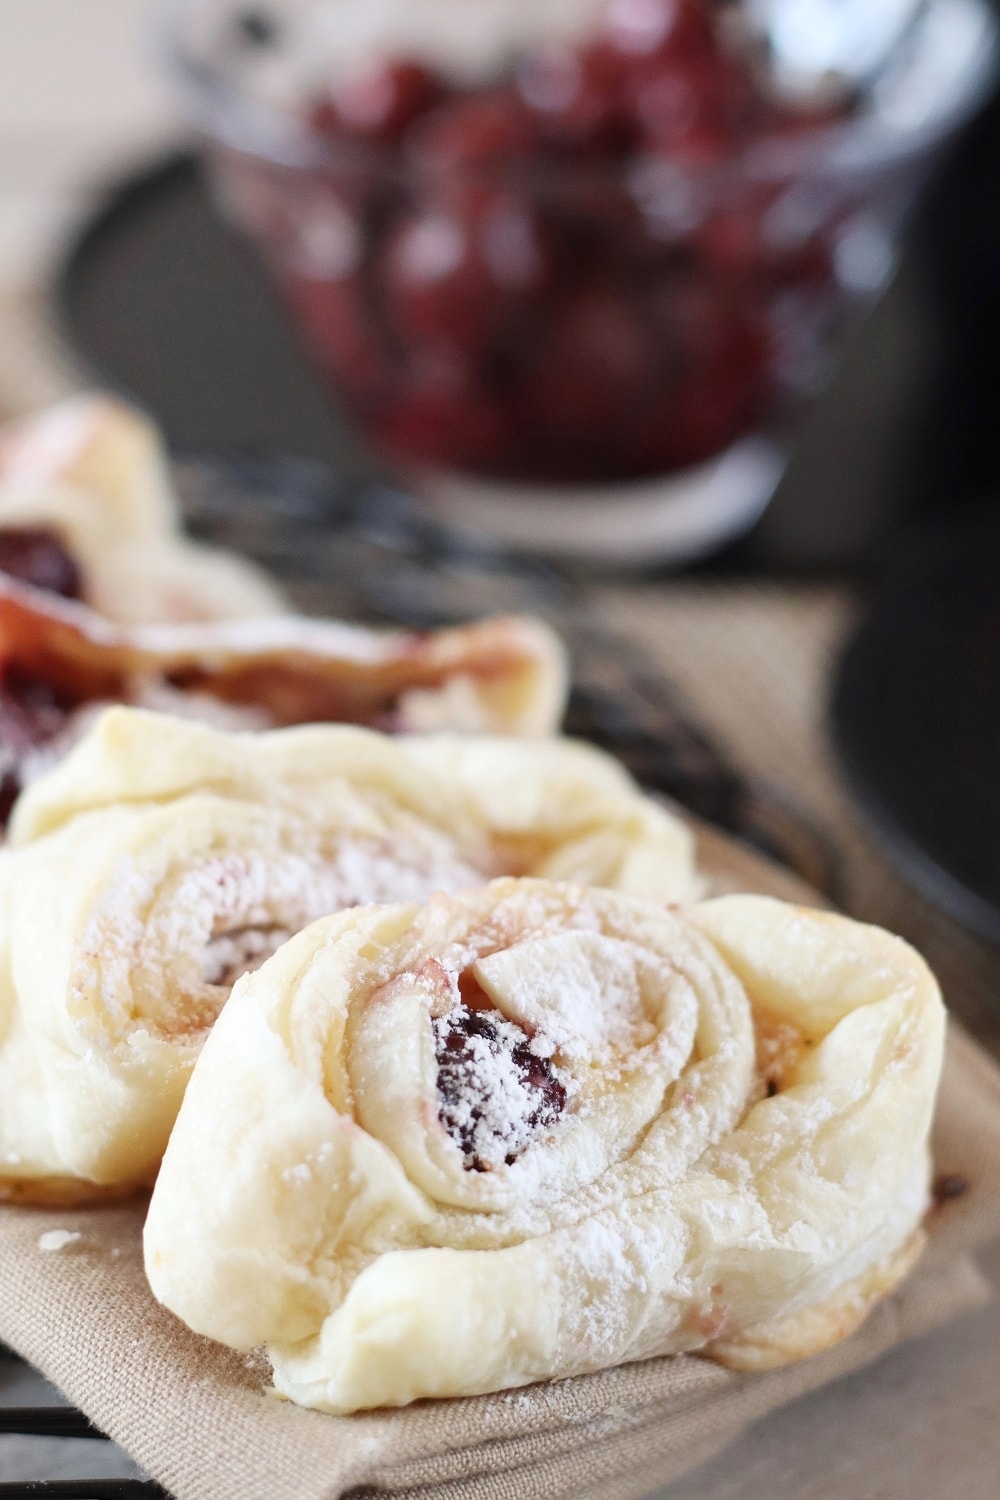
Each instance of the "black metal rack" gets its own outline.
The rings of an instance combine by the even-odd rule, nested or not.
[[[44,1495],[74,1500],[164,1500],[166,1493],[155,1481],[130,1478],[92,1478],[94,1479],[0,1481],[0,1500],[26,1500],[29,1496]],[[110,1440],[80,1412],[70,1406],[0,1406],[0,1435],[10,1435],[51,1438],[86,1439],[106,1443]],[[0,1345],[0,1368],[23,1363],[14,1352]]]

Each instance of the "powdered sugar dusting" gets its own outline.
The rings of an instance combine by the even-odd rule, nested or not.
[[[565,932],[523,942],[482,959],[473,969],[477,978],[496,1001],[542,1031],[564,1055],[606,1060],[611,1054],[625,1050],[633,1051],[653,1039],[655,1029],[643,1010],[641,968],[653,964],[652,956],[634,944],[595,932]]]
[[[170,1033],[197,1030],[213,1023],[226,989],[244,972],[257,967],[289,937],[318,918],[355,905],[427,900],[434,891],[463,889],[482,883],[482,874],[460,859],[448,839],[428,834],[394,842],[352,837],[326,847],[198,852],[177,870],[141,855],[122,855],[78,947],[74,982],[80,992],[98,993],[103,1011],[124,1021],[134,1019]]]
[[[293,935],[285,926],[260,927],[247,927],[217,934],[210,939],[204,950],[202,962],[202,977],[205,984],[230,987],[242,974],[254,971],[286,941]]]

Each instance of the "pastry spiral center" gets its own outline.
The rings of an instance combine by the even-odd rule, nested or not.
[[[556,1123],[567,1101],[567,1086],[549,1057],[541,1055],[542,1047],[497,1010],[473,1008],[462,1001],[432,1023],[438,1069],[439,1119],[462,1151],[464,1168],[481,1172],[512,1164],[541,1131]]]
[[[202,961],[202,979],[204,984],[231,988],[242,975],[256,970],[294,934],[292,928],[276,925],[239,927],[218,933],[210,939],[204,951]]]

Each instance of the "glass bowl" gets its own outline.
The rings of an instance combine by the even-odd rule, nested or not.
[[[488,0],[446,8],[437,0],[274,0],[257,12],[223,0],[189,0],[168,10],[165,47],[202,138],[219,206],[265,257],[293,322],[372,450],[442,511],[533,551],[589,555],[615,562],[687,560],[747,528],[767,503],[783,467],[781,434],[797,408],[822,390],[844,334],[893,271],[901,219],[936,150],[982,99],[995,71],[996,27],[985,0],[929,0],[880,75],[845,114],[821,102],[798,114],[767,105],[766,128],[734,128],[720,141],[699,113],[702,98],[725,91],[724,111],[738,106],[744,73],[694,61],[642,97],[667,120],[668,145],[621,127],[621,81],[604,76],[597,0]],[[654,11],[658,0],[623,1],[626,15]]]

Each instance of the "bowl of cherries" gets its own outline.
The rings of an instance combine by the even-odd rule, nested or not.
[[[175,10],[168,45],[205,137],[210,174],[222,208],[265,256],[295,326],[372,452],[440,508],[531,549],[621,561],[690,558],[747,528],[766,504],[780,474],[789,415],[821,390],[845,331],[891,272],[900,219],[935,148],[971,110],[991,75],[995,35],[986,0],[938,0],[892,7],[898,25],[876,54],[867,37],[842,37],[837,58],[817,52],[823,22],[852,10],[823,0],[411,0],[285,0],[259,12],[208,0]]]

